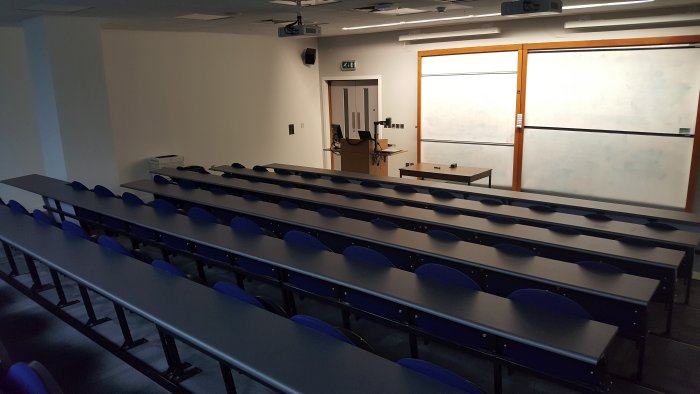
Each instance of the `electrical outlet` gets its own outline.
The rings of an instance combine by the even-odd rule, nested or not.
[[[289,123],[288,128],[289,135],[293,135],[294,133],[294,124],[290,124]]]
[[[399,124],[399,128],[402,129],[404,129],[404,124]]]

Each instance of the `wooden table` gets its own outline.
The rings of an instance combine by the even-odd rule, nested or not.
[[[472,181],[488,177],[490,189],[491,185],[491,177],[492,169],[469,167],[456,167],[452,168],[448,165],[429,163],[420,163],[405,167],[399,169],[400,177],[407,176],[413,176],[423,178],[428,178],[461,182],[470,185]]]

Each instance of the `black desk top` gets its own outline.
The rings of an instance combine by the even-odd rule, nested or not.
[[[149,266],[126,256],[103,251],[94,243],[62,234],[61,229],[35,223],[31,217],[13,213],[3,206],[0,210],[0,236],[2,240],[30,254],[63,274],[131,310],[204,351],[278,390],[299,393],[328,392],[362,393],[367,392],[458,392],[456,390],[408,370],[395,363],[303,327],[291,321],[234,299],[191,281],[154,270]],[[593,326],[607,335],[610,330],[609,326]],[[518,310],[510,313],[517,317]]]
[[[449,184],[442,182],[429,182],[391,177],[378,177],[354,172],[330,170],[312,167],[299,166],[276,163],[272,163],[263,166],[269,168],[284,169],[299,172],[310,172],[330,176],[340,176],[352,179],[371,180],[385,183],[398,184],[403,184],[432,189],[438,189],[472,194],[509,200],[516,200],[537,203],[542,203],[565,207],[580,208],[609,213],[617,213],[659,220],[666,220],[676,222],[700,225],[700,215],[676,210],[655,208],[583,199],[548,195],[544,194],[478,187],[472,186]]]
[[[284,188],[274,184],[266,184],[254,183],[244,180],[173,170],[157,171],[166,175],[183,174],[180,178],[217,185],[236,188],[276,195],[281,197],[322,203],[327,205],[373,213],[380,215],[469,231],[568,250],[593,254],[606,258],[614,258],[677,269],[683,258],[683,252],[664,248],[642,248],[628,245],[615,240],[583,235],[564,235],[542,228],[517,224],[507,225],[495,223],[483,218],[460,215],[447,215],[424,209],[406,206],[398,207],[371,200],[348,199],[340,195],[315,193],[305,189],[296,189]],[[285,221],[288,210],[278,210],[283,215],[269,216],[272,220]],[[138,181],[123,186],[139,189],[151,186]],[[266,209],[256,209],[255,216],[266,216],[273,212]],[[141,190],[149,193],[153,190]],[[180,198],[176,195],[171,197]]]
[[[527,208],[509,205],[494,206],[483,204],[477,201],[462,199],[440,199],[426,193],[401,193],[389,188],[372,188],[364,187],[358,184],[338,184],[326,179],[308,179],[297,176],[287,176],[274,173],[264,173],[246,169],[239,169],[228,166],[219,166],[211,169],[266,180],[277,183],[282,182],[307,186],[319,186],[327,189],[353,192],[382,199],[389,198],[406,202],[428,206],[444,206],[453,208],[463,211],[481,214],[489,214],[551,225],[561,226],[613,235],[618,237],[625,236],[630,236],[687,248],[696,248],[700,243],[700,233],[681,231],[668,231],[653,229],[639,224],[617,221],[604,222],[589,219],[583,216],[556,212],[552,213],[537,212]],[[233,187],[232,179],[185,171],[181,171],[171,168],[163,168],[152,172],[158,174],[222,186]]]
[[[44,196],[115,217],[141,226],[231,252],[288,270],[301,273],[398,303],[419,311],[442,317],[497,336],[528,344],[589,363],[597,363],[616,332],[616,327],[594,321],[582,321],[578,319],[564,319],[535,311],[525,311],[507,299],[490,294],[459,289],[450,289],[421,281],[412,273],[393,268],[365,266],[351,263],[343,255],[330,252],[312,252],[288,248],[283,240],[265,236],[237,236],[227,226],[201,223],[189,220],[184,214],[160,215],[148,206],[133,207],[113,198],[98,198],[93,193],[75,191],[64,183],[54,179],[34,175],[21,178],[32,181],[36,189],[45,189]],[[218,196],[225,200],[235,199],[242,200],[232,196]],[[196,193],[208,193],[200,190],[192,190]]]

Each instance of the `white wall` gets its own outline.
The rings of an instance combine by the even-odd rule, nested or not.
[[[398,36],[409,33],[404,31],[321,38],[319,42],[320,72],[322,78],[347,77],[353,74],[362,75],[381,75],[381,83],[383,116],[391,116],[394,123],[405,123],[406,129],[384,129],[384,137],[410,152],[390,158],[389,176],[398,176],[398,168],[408,162],[416,162],[417,88],[417,52],[424,50],[542,42],[589,40],[596,39],[635,38],[700,34],[700,26],[585,32],[572,32],[563,30],[563,18],[534,18],[495,23],[490,26],[501,27],[502,33],[494,38],[477,38],[469,40],[410,44],[398,42]],[[438,29],[425,29],[420,33],[460,30],[483,27],[483,24],[464,24],[450,26]],[[339,68],[341,60],[357,60],[357,70],[353,72],[340,72]],[[610,18],[625,17],[624,13],[600,16],[597,18]],[[324,113],[324,124],[328,122],[328,114]]]
[[[247,36],[226,34],[104,30],[102,35],[105,67],[120,178],[122,182],[143,178],[147,175],[146,158],[166,154],[184,154],[186,163],[199,165],[228,164],[237,161],[249,166],[276,161],[311,166],[322,166],[320,91],[318,66],[305,66],[301,59],[303,48],[316,46],[315,40],[280,39],[276,37]],[[288,135],[289,123],[295,124],[295,135]]]
[[[2,27],[0,33],[0,180],[32,173],[43,173],[43,158],[41,153],[39,135],[32,100],[31,87],[23,29],[18,27]],[[15,199],[22,203],[28,208],[33,209],[41,206],[41,198],[31,193],[22,192],[17,189],[0,184],[0,196],[5,201]]]

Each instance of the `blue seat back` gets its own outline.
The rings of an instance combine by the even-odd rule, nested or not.
[[[393,263],[384,255],[381,253],[363,246],[350,246],[343,250],[342,254],[346,257],[352,260],[360,261],[369,263],[380,266],[389,267],[394,267]]]
[[[531,249],[518,245],[506,243],[500,243],[492,246],[499,251],[511,255],[521,257],[532,257],[536,255]]]
[[[607,215],[599,213],[589,213],[591,214],[586,214],[583,216],[591,220],[598,221],[612,221],[612,218]]]
[[[295,230],[291,230],[284,234],[283,238],[287,244],[295,247],[299,247],[307,249],[322,251],[331,251],[329,247],[324,244],[315,237],[307,233],[301,231]]]
[[[481,389],[469,381],[447,369],[420,359],[404,358],[398,361],[399,364],[414,371],[429,377],[470,394],[480,394],[484,392]]]
[[[421,279],[436,281],[479,291],[481,290],[480,286],[466,274],[456,269],[441,264],[431,263],[421,264],[415,271],[415,274]]]
[[[159,213],[165,214],[169,214],[176,213],[177,211],[177,207],[173,204],[166,200],[156,198],[152,203],[152,207]]]
[[[257,223],[247,218],[238,216],[231,219],[230,226],[234,231],[246,234],[253,235],[261,235],[265,234],[264,230]]]
[[[553,232],[566,235],[581,235],[580,231],[570,227],[560,226],[551,226],[547,228]]]
[[[302,172],[301,175],[302,178],[309,179],[319,179],[320,177],[320,175],[315,173],[306,172]]]
[[[267,168],[264,167],[259,165],[254,165],[253,168],[254,171],[259,172],[268,172]]]
[[[554,293],[539,289],[519,289],[508,295],[508,298],[518,304],[525,305],[555,314],[582,318],[585,319],[591,319],[591,314],[580,305],[574,301],[564,296]]]
[[[446,242],[456,242],[462,240],[458,236],[453,233],[447,231],[436,229],[432,229],[427,232],[427,235],[434,239]]]
[[[556,210],[552,207],[547,205],[532,205],[528,207],[528,208],[533,211],[543,213],[552,213]]]
[[[23,214],[29,215],[29,213],[27,209],[20,203],[13,199],[8,201],[7,205],[13,212]]]
[[[88,191],[89,189],[82,183],[78,181],[73,181],[69,184],[74,190],[81,191]]]
[[[35,209],[32,214],[33,218],[38,222],[44,224],[51,225],[55,225],[54,220],[45,213],[44,212],[37,209]]]
[[[49,390],[46,385],[42,380],[38,373],[27,364],[22,362],[17,362],[10,367],[5,378],[5,385],[8,393],[17,394],[50,394]]]
[[[231,283],[221,281],[216,283],[213,287],[216,290],[222,293],[247,303],[264,309],[264,306],[253,296],[249,294],[239,287]]]
[[[347,198],[357,200],[363,199],[364,197],[363,195],[359,193],[346,191],[342,194]]]
[[[236,162],[235,162],[231,164],[231,167],[240,169],[245,168],[246,168],[245,166],[240,163]]]
[[[576,263],[587,270],[599,273],[620,274],[625,272],[618,267],[610,264],[598,261],[581,261]]]
[[[407,185],[400,184],[395,186],[394,185],[394,190],[400,193],[410,194],[413,193],[417,193],[417,191],[414,187]]]
[[[383,200],[383,202],[384,204],[392,206],[405,206],[405,204],[403,201],[395,199],[389,198],[387,198]]]
[[[331,176],[330,180],[335,183],[344,184],[350,183],[350,182],[347,178],[338,176]]]
[[[381,188],[381,184],[377,182],[369,180],[364,180],[360,182],[360,184],[361,186],[371,188]]]
[[[470,200],[481,202],[482,204],[494,206],[498,206],[503,205],[503,201],[499,199],[493,198],[474,195],[471,195],[467,197]]]
[[[325,322],[307,315],[296,315],[291,317],[291,320],[299,324],[317,331],[352,345],[354,345],[352,341],[345,335],[339,330]]]
[[[639,238],[626,236],[618,239],[619,242],[629,245],[638,247],[647,248],[652,248],[656,247],[655,243],[651,241]]]
[[[319,208],[317,212],[323,216],[328,217],[335,218],[333,217],[338,217],[342,216],[339,212],[333,209],[329,208],[321,207],[323,208]]]
[[[459,215],[460,213],[457,209],[449,207],[443,206],[435,206],[434,208],[433,206],[433,211],[440,214],[453,215]]]
[[[219,223],[219,219],[215,215],[208,211],[200,207],[192,207],[187,210],[187,214],[189,218],[198,221],[208,223]]]
[[[433,189],[428,192],[434,197],[440,199],[447,199],[462,198],[463,196],[459,193],[446,191],[446,190],[437,189]]]
[[[172,182],[167,178],[163,176],[157,174],[153,176],[153,180],[155,183],[164,185],[165,184],[171,184]]]
[[[279,206],[285,209],[298,209],[299,207],[297,203],[287,200],[279,200],[278,203]]]
[[[68,234],[81,238],[88,240],[91,240],[91,238],[85,230],[75,223],[70,221],[63,221],[61,225],[63,231]]]
[[[125,192],[122,194],[122,198],[123,202],[127,204],[136,206],[145,205],[145,203],[141,198],[134,194],[129,192]]]
[[[318,186],[313,186],[309,188],[310,191],[316,193],[327,193],[328,191],[328,190],[322,187]]]
[[[259,201],[261,200],[259,196],[255,194],[244,194],[243,193],[242,198],[248,201],[255,202]]]
[[[662,222],[652,221],[654,222],[648,222],[644,225],[646,226],[653,229],[657,230],[668,231],[674,231],[678,230],[678,227],[668,223]]]
[[[288,176],[289,176],[294,174],[290,171],[285,169],[273,169],[274,172],[279,175]]]
[[[494,223],[508,225],[513,224],[517,224],[517,219],[509,217],[501,216],[496,216],[492,215],[486,217],[487,220]]]
[[[94,187],[93,192],[97,195],[101,197],[116,197],[116,195],[110,190],[104,186],[99,184]]]
[[[379,218],[375,218],[370,222],[374,225],[380,228],[385,229],[396,229],[400,227],[395,223],[391,221],[385,219]]]
[[[133,258],[133,253],[128,249],[114,239],[108,236],[104,235],[100,235],[97,240],[98,244],[103,248],[114,252],[128,256],[132,256]]]
[[[186,273],[179,268],[168,262],[161,260],[156,259],[151,262],[153,268],[176,276],[185,278],[187,277]]]
[[[178,186],[184,189],[188,189],[191,190],[196,189],[200,186],[195,182],[190,180],[184,179],[179,179],[177,182]]]

